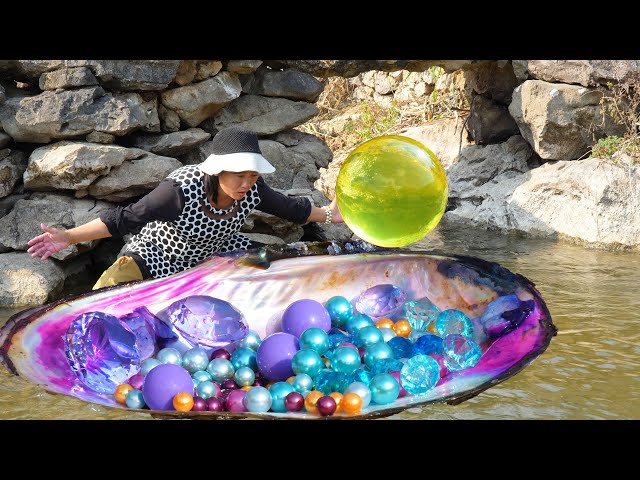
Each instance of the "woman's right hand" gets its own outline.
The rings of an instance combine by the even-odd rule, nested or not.
[[[68,233],[64,230],[53,227],[49,227],[42,223],[40,226],[44,233],[35,237],[28,242],[29,247],[27,251],[32,257],[40,256],[43,261],[53,254],[71,245]]]

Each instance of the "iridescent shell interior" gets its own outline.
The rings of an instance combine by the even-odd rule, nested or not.
[[[193,268],[167,278],[131,283],[90,292],[23,311],[11,317],[0,332],[0,359],[10,371],[40,385],[48,391],[74,396],[86,401],[117,408],[128,408],[116,402],[113,395],[102,394],[83,387],[78,381],[65,356],[63,337],[71,322],[85,312],[100,311],[120,317],[144,305],[153,314],[164,309],[177,299],[195,295],[206,295],[224,300],[242,312],[249,327],[263,338],[280,330],[281,316],[286,307],[296,300],[313,299],[323,303],[337,294],[354,301],[364,291],[380,284],[391,284],[405,291],[407,301],[428,297],[440,310],[457,309],[474,319],[481,318],[490,303],[499,297],[511,295],[530,306],[515,328],[491,335],[479,332],[475,337],[482,350],[480,361],[473,367],[451,372],[425,394],[405,396],[388,405],[370,404],[357,415],[336,414],[330,417],[301,413],[259,413],[146,411],[157,417],[262,418],[372,418],[388,416],[414,406],[437,402],[459,403],[516,374],[544,352],[557,330],[542,297],[529,280],[496,264],[476,258],[441,253],[377,248],[363,242],[318,242],[294,244],[278,248],[268,247],[212,257]]]

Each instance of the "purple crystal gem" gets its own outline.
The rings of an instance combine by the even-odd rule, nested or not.
[[[534,304],[533,300],[521,301],[514,293],[497,298],[488,304],[484,312],[477,320],[482,326],[486,335],[490,338],[496,338],[501,336],[518,327],[527,316],[534,309]]]
[[[136,343],[140,351],[142,360],[151,357],[170,343],[178,339],[178,335],[172,331],[170,326],[166,324],[153,314],[144,306],[142,306],[127,314],[120,317],[120,320],[124,322],[133,332],[136,336]]]
[[[358,312],[369,316],[375,321],[385,317],[390,317],[395,313],[402,308],[406,297],[406,292],[400,288],[390,284],[379,284],[364,291],[358,298],[355,305]]]
[[[102,393],[113,394],[119,384],[126,383],[131,376],[139,372],[141,357],[140,351],[136,345],[136,336],[127,325],[115,316],[101,312],[88,312],[80,315],[71,322],[63,338],[66,357],[72,370],[83,384],[90,389]]]
[[[156,314],[162,320],[167,320],[183,340],[192,347],[199,346],[208,350],[227,347],[230,343],[240,340],[245,337],[248,331],[248,326],[241,312],[224,300],[208,296],[193,295],[176,301],[163,310]]]

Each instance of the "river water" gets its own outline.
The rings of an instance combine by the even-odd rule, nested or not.
[[[598,250],[551,240],[526,238],[516,235],[442,224],[421,241],[408,248],[416,250],[438,250],[446,253],[470,255],[498,263],[532,281],[545,300],[558,331],[545,352],[515,376],[458,405],[436,404],[414,408],[392,416],[386,420],[421,419],[506,419],[533,420],[537,419],[578,420],[604,419],[611,420],[640,419],[640,252]],[[149,415],[90,404],[68,396],[51,394],[19,377],[11,374],[0,364],[0,419],[121,419],[138,420],[153,419]],[[0,309],[0,326],[17,310]]]

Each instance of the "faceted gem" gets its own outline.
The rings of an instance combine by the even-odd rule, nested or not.
[[[90,389],[102,393],[113,394],[117,386],[126,382],[133,375],[140,371],[141,354],[136,344],[136,336],[127,325],[114,316],[101,312],[89,312],[80,315],[71,322],[63,338],[66,357],[72,370],[80,382]]]
[[[407,319],[411,326],[413,331],[426,331],[428,325],[435,321],[441,310],[436,306],[426,297],[423,297],[417,300],[406,302],[403,307],[403,316]]]
[[[472,338],[474,330],[473,324],[467,315],[462,311],[454,309],[449,309],[441,312],[436,319],[436,330],[438,335],[443,338],[451,334],[460,334]]]
[[[447,336],[444,341],[444,357],[445,363],[449,370],[455,371],[475,366],[481,358],[482,352],[480,346],[470,338],[459,334],[453,334]]]
[[[174,327],[178,334],[191,346],[200,346],[210,349],[222,348],[245,337],[249,329],[242,313],[229,303],[223,300],[208,296],[194,295],[176,301],[156,314],[160,319],[165,320]]]
[[[132,312],[122,316],[119,318],[136,334],[136,344],[140,351],[142,360],[153,356],[161,349],[167,346],[178,339],[178,335],[172,331],[171,327],[150,312],[144,305],[137,308]]]
[[[487,305],[485,310],[478,320],[482,326],[486,335],[490,338],[496,338],[501,336],[518,327],[526,317],[534,309],[534,304],[533,300],[521,301],[514,293],[497,298]]]
[[[386,342],[392,348],[395,358],[408,358],[412,356],[413,347],[413,343],[409,339],[402,337],[397,336]]]
[[[429,355],[434,353],[443,354],[443,339],[439,336],[427,333],[417,339],[413,345],[412,355]]]
[[[401,383],[403,388],[411,394],[421,394],[427,392],[436,385],[440,377],[440,367],[436,361],[432,357],[425,355],[416,355],[408,360],[404,365],[400,371]]]
[[[371,374],[375,376],[381,373],[391,373],[389,372],[400,370],[404,364],[403,362],[396,359],[388,358],[386,359],[378,360],[373,363],[370,368]]]
[[[379,284],[368,289],[359,296],[355,304],[357,311],[368,316],[375,321],[385,317],[389,317],[402,308],[407,293],[402,289],[391,284]]]

